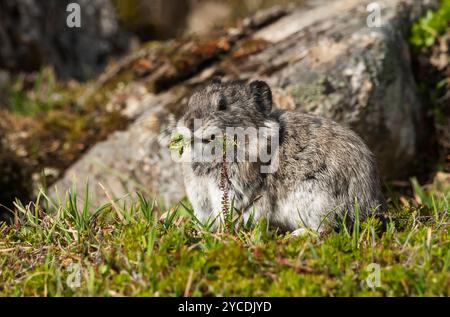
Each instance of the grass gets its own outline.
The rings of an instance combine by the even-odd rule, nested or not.
[[[444,194],[424,189],[414,180],[415,197],[390,202],[389,220],[384,228],[375,217],[359,223],[349,232],[346,227],[321,237],[313,234],[302,237],[292,237],[268,228],[264,221],[230,233],[211,233],[196,221],[187,202],[165,211],[159,210],[157,204],[141,195],[135,195],[134,204],[125,206],[119,200],[94,208],[88,198],[82,203],[77,197],[75,188],[63,199],[50,200],[42,191],[36,202],[26,205],[16,202],[18,212],[15,225],[0,227],[0,296],[234,296],[450,296],[450,277],[449,190]],[[367,281],[376,281],[380,281],[378,287],[370,288]],[[376,275],[377,266],[380,274]]]
[[[25,75],[23,74],[18,75],[13,84],[9,89],[9,107],[12,112],[24,115],[33,116],[41,112],[47,112],[51,110],[55,107],[56,102],[58,96],[56,92],[56,79],[54,74],[50,68],[45,68],[37,73],[31,88],[27,93],[25,88],[26,84]]]

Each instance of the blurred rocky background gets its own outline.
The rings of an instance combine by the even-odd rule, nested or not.
[[[0,67],[10,71],[36,71],[44,65],[52,65],[60,79],[73,79],[85,80],[94,76],[104,69],[109,59],[119,56],[130,49],[136,41],[167,40],[187,34],[206,35],[215,28],[229,24],[251,13],[274,4],[301,3],[305,1],[286,1],[248,0],[244,1],[178,0],[80,0],[76,1],[66,0],[50,0],[46,1],[30,0],[3,0],[0,5]],[[82,9],[81,12],[82,28],[68,28],[66,24],[67,15],[66,8],[71,3],[78,3]]]
[[[364,0],[308,0],[284,1],[264,0],[224,1],[202,0],[48,0],[2,0],[0,4],[0,208],[4,215],[14,210],[13,201],[17,198],[25,202],[34,198],[40,187],[48,188],[51,195],[62,195],[75,184],[82,193],[87,182],[90,186],[92,198],[97,202],[139,191],[158,198],[162,203],[171,204],[184,197],[180,171],[171,160],[166,146],[169,128],[181,114],[190,91],[217,74],[227,80],[266,79],[273,88],[275,100],[279,108],[316,113],[333,119],[352,128],[362,136],[377,155],[387,191],[407,191],[410,187],[410,177],[417,177],[422,184],[438,181],[448,187],[450,167],[450,69],[449,62],[450,26],[450,0],[404,0],[376,1],[381,7],[381,26],[372,28],[367,25],[367,5],[373,2]],[[66,6],[75,1],[81,6],[81,28],[68,28]]]

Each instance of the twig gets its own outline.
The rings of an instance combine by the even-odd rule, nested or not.
[[[226,139],[225,137],[222,149],[223,153],[222,154],[221,171],[219,188],[222,192],[222,214],[224,215],[224,219],[226,232],[231,232],[231,226],[230,221],[231,221],[229,213],[230,212],[229,193],[227,183],[229,181],[227,168],[226,163]]]
[[[184,293],[184,297],[188,297],[190,295],[190,291],[192,284],[193,277],[193,273],[194,273],[192,269],[191,269],[189,273],[188,281],[187,282]]]

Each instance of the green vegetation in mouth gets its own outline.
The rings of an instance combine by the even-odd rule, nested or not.
[[[179,133],[174,133],[176,134],[173,134],[170,142],[168,147],[171,150],[177,151],[180,157],[183,155],[185,146],[189,145],[190,143],[190,139],[186,138],[186,137]]]
[[[180,157],[182,156],[185,150],[185,147],[189,145],[192,139],[186,137],[179,133],[172,134],[172,136],[168,146],[169,150],[177,151]],[[224,154],[226,153],[226,147],[232,145],[236,146],[238,145],[237,141],[232,138],[226,135],[222,135],[224,136],[216,137],[207,141],[211,144],[214,144],[217,148],[221,148]]]

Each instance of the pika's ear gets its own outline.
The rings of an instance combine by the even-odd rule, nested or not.
[[[259,108],[261,112],[268,114],[271,111],[272,107],[272,95],[271,90],[269,86],[266,82],[257,80],[250,83],[250,89],[256,104]]]
[[[218,110],[221,111],[225,111],[227,108],[227,101],[225,97],[226,96],[220,95],[217,99],[217,105],[216,105]]]

